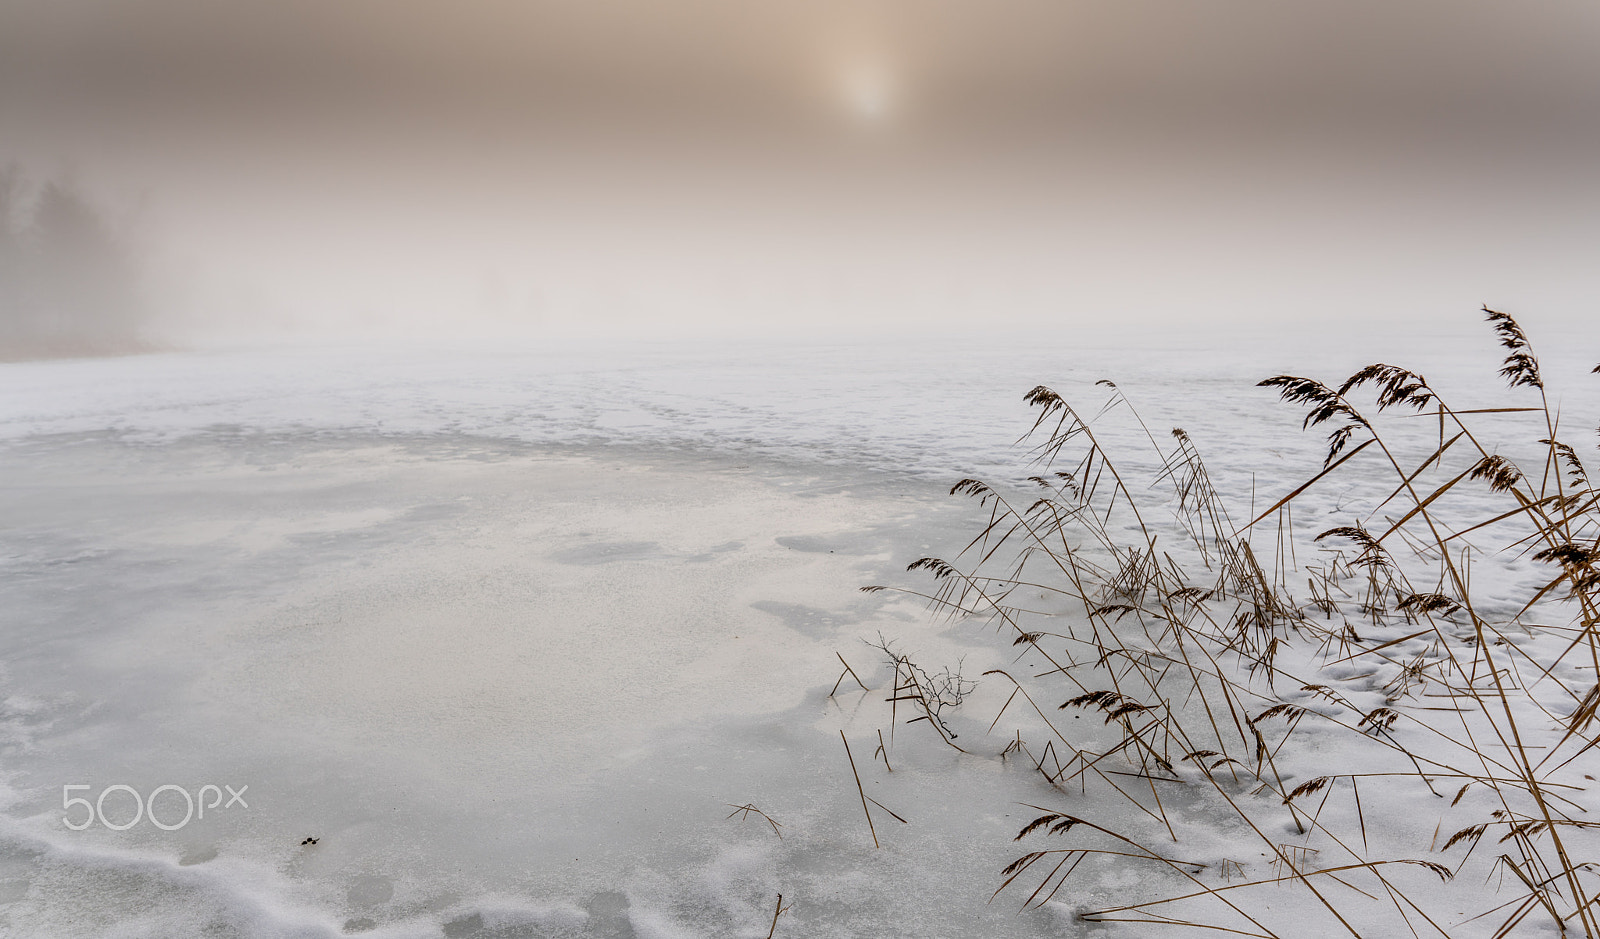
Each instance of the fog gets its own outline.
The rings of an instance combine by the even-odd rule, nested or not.
[[[1541,323],[1582,326],[1599,291],[1591,250],[1600,238],[1600,184],[1593,155],[1600,140],[1600,15],[1585,3],[1004,2],[468,2],[449,6],[392,2],[208,4],[194,0],[11,2],[0,8],[0,160],[14,161],[34,196],[51,180],[71,180],[140,270],[146,336],[172,343],[280,337],[488,333],[962,330],[1003,322],[1069,331],[1132,324],[1186,330],[1401,325],[1424,329],[1490,302]]]
[[[1558,762],[1593,684],[1556,612],[1547,558],[1579,577],[1543,513],[1544,552],[1528,548],[1515,505],[1577,507],[1598,410],[1600,12],[1592,2],[1123,0],[0,0],[0,935],[249,937],[1098,936],[1126,912],[1140,936],[1188,930],[1189,910],[1138,901],[1168,887],[1248,912],[1244,934],[1316,934],[1322,908],[1362,935],[1393,935],[1415,912],[1465,938],[1538,913],[1476,837],[1507,824],[1528,864],[1593,854],[1600,830],[1526,827],[1542,786],[1581,807],[1583,761]],[[1261,379],[1294,374],[1332,383],[1381,358],[1381,404],[1312,428]],[[1539,679],[1496,705],[1515,726],[1432,707],[1476,661]],[[1506,390],[1482,303],[1515,315],[1538,350],[1540,381]],[[1060,797],[1054,870],[1030,899],[1017,829]],[[1286,879],[1376,875],[1353,918]],[[1155,670],[1171,639],[1209,661],[1176,690]],[[1516,731],[1513,774],[1456,746]],[[1361,540],[1322,538],[1391,529],[1382,576]],[[1520,332],[1501,322],[1518,385],[1532,377]],[[1113,698],[1088,673],[1121,660]]]

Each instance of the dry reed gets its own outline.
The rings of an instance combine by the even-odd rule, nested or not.
[[[1513,392],[1538,400],[1495,408],[1455,409],[1418,373],[1381,363],[1364,368],[1336,386],[1284,374],[1259,383],[1307,410],[1303,426],[1328,433],[1322,465],[1243,526],[1235,525],[1190,436],[1180,429],[1164,447],[1113,383],[1105,409],[1086,418],[1046,386],[1027,393],[1038,415],[1028,436],[1040,468],[1019,491],[965,478],[952,488],[988,510],[977,536],[952,560],[921,558],[910,567],[933,578],[932,591],[909,590],[945,615],[987,617],[1036,669],[988,671],[1011,690],[988,727],[991,737],[1009,712],[1001,758],[1023,755],[1061,808],[1044,805],[1016,839],[1046,843],[1005,867],[997,893],[1025,889],[1024,907],[1052,902],[1070,881],[1107,864],[1145,866],[1144,895],[1115,906],[1079,909],[1084,919],[1272,937],[1289,934],[1504,936],[1541,919],[1546,929],[1600,939],[1600,858],[1588,792],[1600,759],[1600,496],[1577,449],[1566,443],[1530,341],[1510,315],[1484,308],[1506,355],[1500,372]],[[1109,412],[1132,415],[1153,449],[1167,512],[1156,512],[1095,434]],[[893,708],[906,703],[952,747],[957,736],[943,718],[952,689],[879,642],[894,668]],[[1361,514],[1338,502],[1349,523],[1330,526],[1299,546],[1292,511],[1338,478],[1368,489],[1389,478]],[[1260,866],[1231,857],[1180,860],[1160,842],[1215,841],[1200,829],[1241,831],[1265,859]],[[1532,458],[1519,463],[1485,443],[1483,423],[1531,421]],[[1416,845],[1402,842],[1407,820],[1434,799],[1440,819]],[[1493,595],[1473,591],[1474,568],[1499,567]],[[1438,437],[1418,449],[1412,414],[1425,416]],[[1252,537],[1275,519],[1272,550],[1259,553]],[[1283,916],[1282,889],[1302,891],[1292,919]],[[1489,887],[1440,887],[1471,871]],[[989,743],[962,738],[962,750],[982,753]]]

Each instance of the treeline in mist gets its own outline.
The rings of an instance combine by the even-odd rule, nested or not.
[[[130,353],[150,347],[140,333],[148,310],[141,296],[136,267],[125,245],[116,237],[100,212],[74,187],[59,181],[46,182],[33,193],[17,169],[0,170],[0,360]]]

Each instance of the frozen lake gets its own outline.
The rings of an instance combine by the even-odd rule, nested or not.
[[[886,657],[862,642],[885,637],[935,667],[960,664],[969,677],[1013,658],[981,625],[932,621],[919,603],[859,586],[916,582],[902,571],[912,559],[958,552],[985,515],[945,493],[957,478],[1023,476],[1026,451],[1013,444],[1033,419],[1021,395],[1043,382],[1091,412],[1114,378],[1158,433],[1182,425],[1207,456],[1219,488],[1245,511],[1319,464],[1322,441],[1254,381],[1287,370],[1336,379],[1370,360],[1418,361],[1390,348],[1105,346],[991,337],[979,342],[864,345],[564,343],[536,348],[335,348],[197,353],[0,366],[0,920],[18,935],[397,936],[765,936],[777,893],[793,904],[776,935],[1052,935],[1088,929],[1056,913],[987,902],[1038,784],[1022,767],[922,743],[901,727],[892,775],[873,754]],[[1488,335],[1467,331],[1420,363],[1437,385],[1493,399],[1497,356]],[[838,734],[845,730],[869,792],[906,818],[874,851]],[[1550,381],[1578,392],[1590,350],[1575,348],[1570,361],[1545,355]],[[172,827],[207,785],[240,798]],[[969,708],[979,737],[1002,691],[980,683]],[[78,831],[85,807],[62,808],[69,794],[101,800],[102,819]],[[842,654],[875,691],[833,687]],[[782,824],[781,837],[759,817],[726,817],[751,802]],[[134,825],[135,803],[169,788]],[[1571,409],[1592,427],[1592,394]]]

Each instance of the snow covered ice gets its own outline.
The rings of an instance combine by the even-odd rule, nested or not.
[[[1114,378],[1158,427],[1184,426],[1205,454],[1220,491],[1266,504],[1320,462],[1321,438],[1299,432],[1300,415],[1252,385],[1285,369],[1335,378],[1392,352],[1084,348],[1065,341],[817,345],[592,342],[526,348],[323,347],[0,365],[0,923],[17,936],[766,936],[779,894],[778,936],[1097,935],[1104,928],[1074,920],[1072,910],[1107,903],[1136,875],[1117,870],[1099,876],[1099,888],[1019,913],[1019,896],[991,902],[1001,870],[1017,853],[1015,833],[1053,796],[1030,767],[999,759],[1003,738],[966,755],[941,745],[925,725],[893,725],[892,774],[877,753],[887,657],[865,643],[881,637],[932,669],[960,667],[969,679],[1014,661],[1010,644],[980,623],[935,619],[914,598],[858,590],[871,583],[915,584],[905,565],[924,555],[954,556],[987,517],[976,505],[946,495],[965,476],[1023,476],[1028,453],[1014,445],[1033,417],[1021,395],[1040,382],[1091,401],[1096,378]],[[84,807],[63,808],[63,786],[93,802],[116,785],[147,798],[162,786],[242,792],[171,831],[187,796],[169,790],[126,828],[73,828]],[[984,679],[949,720],[964,739],[982,740],[1008,689]],[[1454,376],[1493,372],[1488,339],[1434,355],[1421,365],[1443,387]],[[907,820],[874,812],[875,850],[838,731],[844,730],[867,795]],[[121,824],[135,808],[126,790],[103,796],[104,821]],[[863,693],[847,675],[831,697],[841,655],[873,691]]]

